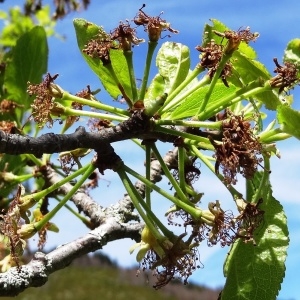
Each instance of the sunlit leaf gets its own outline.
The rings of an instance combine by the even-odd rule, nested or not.
[[[75,29],[77,38],[77,42],[81,53],[91,69],[92,69],[99,78],[104,87],[111,96],[116,99],[121,93],[119,88],[115,81],[111,75],[110,71],[105,67],[100,59],[91,57],[86,55],[82,51],[91,39],[95,39],[98,34],[106,35],[106,34],[102,27],[89,22],[83,19],[76,19],[73,21]],[[121,50],[111,50],[110,53],[111,62],[118,79],[125,91],[127,96],[131,99],[131,88],[128,68],[127,65],[126,60]]]
[[[285,273],[285,262],[287,254],[287,249],[289,241],[287,223],[286,217],[282,206],[272,195],[271,185],[268,181],[264,188],[262,197],[263,201],[259,208],[264,211],[264,217],[262,225],[257,229],[254,237],[257,245],[255,246],[250,242],[246,243],[240,240],[234,244],[227,258],[224,268],[224,273],[227,278],[225,286],[222,292],[222,299],[257,300],[261,300],[276,299],[282,283]],[[255,179],[255,184],[259,185],[262,175],[260,172]],[[256,194],[254,190],[251,194]]]
[[[298,38],[296,39],[294,39],[289,42],[286,49],[284,53],[284,61],[287,61],[295,63],[298,68],[298,72],[300,68],[300,39]]]
[[[179,43],[169,42],[165,42],[159,50],[157,56],[156,60],[156,64],[159,70],[159,74],[164,78],[165,84],[165,91],[163,92],[170,94],[186,77],[189,71],[190,65],[189,48],[186,46]]]
[[[9,99],[21,104],[28,108],[31,102],[31,99],[27,93],[27,82],[38,83],[42,81],[42,75],[46,73],[47,69],[48,55],[48,49],[46,33],[43,27],[37,26],[26,33],[18,40],[16,45],[13,49],[11,62],[8,63],[5,75],[5,86],[7,90]]]
[[[172,119],[178,119],[190,117],[194,116],[198,111],[199,107],[205,96],[210,86],[207,85],[197,90],[185,99],[183,103],[175,109],[171,116]],[[222,83],[217,83],[213,91],[206,109],[209,109],[209,106],[214,102],[218,100],[223,100],[221,99],[229,96],[229,95],[234,93],[237,89],[236,87],[232,85],[228,88]]]
[[[278,121],[281,125],[283,131],[294,136],[299,139],[300,139],[300,112],[292,109],[290,106],[286,105],[280,105],[277,110],[277,115]]]
[[[146,107],[147,107],[150,102],[154,100],[158,97],[162,95],[164,95],[163,94],[165,90],[165,82],[163,77],[159,74],[157,74],[152,81],[149,87],[145,96],[144,103]]]

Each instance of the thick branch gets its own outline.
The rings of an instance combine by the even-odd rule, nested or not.
[[[64,151],[68,151],[80,148],[101,149],[114,142],[135,138],[142,138],[140,139],[152,138],[174,142],[174,137],[160,133],[151,132],[151,120],[141,112],[136,111],[131,118],[113,127],[108,128],[104,128],[98,132],[87,132],[84,127],[80,126],[73,134],[60,134],[48,133],[36,138],[32,137],[15,134],[10,134],[0,131],[0,153],[3,153],[15,155],[27,153],[28,154],[33,154],[39,157],[43,154],[48,153],[58,153]]]
[[[97,228],[86,235],[70,243],[63,245],[46,255],[40,252],[36,253],[33,259],[27,265],[21,266],[19,270],[15,267],[8,270],[6,273],[0,274],[0,296],[16,296],[27,288],[30,287],[36,287],[44,285],[47,281],[49,275],[56,271],[66,267],[76,258],[86,254],[100,249],[109,242],[120,239],[129,238],[133,239],[137,241],[140,239],[140,231],[142,227],[141,223],[130,224],[122,223],[118,220],[124,217],[116,215],[112,216],[108,213],[105,222],[103,223]],[[118,207],[114,212],[123,210]],[[120,202],[116,205],[120,206]]]

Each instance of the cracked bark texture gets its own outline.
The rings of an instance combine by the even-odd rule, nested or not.
[[[52,273],[68,266],[75,258],[100,249],[108,243],[119,239],[130,238],[138,242],[140,241],[140,233],[144,224],[139,220],[139,216],[134,211],[134,207],[128,194],[115,204],[105,208],[101,206],[81,188],[73,196],[71,200],[77,207],[81,211],[89,218],[94,229],[82,237],[61,246],[47,254],[38,251],[29,263],[18,268],[14,267],[10,269],[5,273],[0,274],[0,296],[16,296],[27,288],[41,286],[47,282],[48,278]],[[0,152],[12,154],[31,153],[38,156],[43,154],[71,150],[82,147],[95,149],[98,159],[97,166],[101,172],[108,168],[113,168],[112,164],[107,163],[109,156],[114,157],[117,162],[119,158],[114,152],[111,142],[134,138],[153,138],[165,141],[173,141],[176,137],[159,133],[152,132],[149,119],[138,112],[130,119],[112,128],[106,128],[98,133],[90,133],[80,126],[75,133],[67,135],[47,134],[34,138],[0,132]],[[48,185],[52,185],[60,181],[60,177],[49,164],[42,172]],[[161,167],[157,159],[152,159],[150,179],[154,183],[161,180],[163,175]],[[165,163],[171,168],[177,164],[177,147],[173,151],[169,151],[164,158]],[[60,187],[57,193],[66,195],[73,187],[69,182]],[[141,196],[145,197],[145,185],[139,181],[134,184]]]

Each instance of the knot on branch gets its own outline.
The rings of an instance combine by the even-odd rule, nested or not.
[[[101,174],[104,175],[104,170],[109,169],[116,170],[123,162],[121,158],[116,154],[113,148],[110,144],[107,144],[106,147],[99,149],[96,150],[97,154],[94,159],[93,163],[98,169]]]
[[[137,111],[134,111],[130,119],[127,120],[121,123],[120,126],[123,133],[129,132],[134,133],[147,132],[150,128],[150,122],[149,122],[151,117],[148,116],[144,114],[144,112],[140,110],[135,110]]]

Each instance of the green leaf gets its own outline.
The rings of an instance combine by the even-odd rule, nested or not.
[[[156,60],[156,64],[159,70],[159,74],[164,78],[165,82],[165,90],[164,92],[169,94],[185,79],[188,74],[190,66],[189,48],[183,44],[171,42],[165,42],[159,50],[157,56]]]
[[[239,51],[235,51],[231,60],[233,64],[235,70],[240,78],[240,80],[243,84],[247,84],[259,78],[260,78],[266,81],[272,78],[268,71],[263,64],[258,61],[251,58]],[[260,93],[255,96],[256,99],[264,103],[267,109],[275,110],[280,103],[279,96],[277,93],[272,90]],[[234,83],[229,76],[228,81]]]
[[[287,61],[295,63],[299,71],[300,65],[300,39],[298,38],[296,39],[294,39],[289,42],[286,49],[284,53],[284,61]]]
[[[27,171],[23,168],[27,166],[26,162],[22,156],[20,155],[14,155],[2,154],[0,160],[0,170],[2,171],[11,172],[15,175],[24,175],[26,172]],[[2,180],[2,177],[1,180],[0,185],[1,183],[0,196],[1,198],[5,198],[7,197],[14,191],[16,187],[16,183],[14,181],[10,182],[6,182]]]
[[[263,201],[259,208],[264,211],[264,219],[261,227],[256,230],[255,235],[256,247],[251,243],[246,243],[240,240],[234,244],[227,258],[224,268],[224,275],[227,277],[225,286],[222,292],[222,299],[257,300],[261,300],[276,299],[276,295],[278,295],[285,272],[285,262],[287,254],[287,249],[289,241],[288,234],[287,221],[282,206],[272,195],[271,184],[267,182],[262,195]],[[257,186],[262,178],[262,173],[256,175],[255,181]],[[250,194],[255,195],[255,189]]]
[[[300,139],[300,112],[292,109],[292,108],[287,105],[280,105],[277,110],[277,115],[278,121],[281,125],[282,130],[287,133],[292,135],[297,138]]]
[[[232,76],[228,78],[228,82],[236,85],[241,87],[241,83],[245,85],[255,80],[260,77],[265,80],[269,80],[271,76],[268,71],[263,64],[256,60],[255,59],[257,55],[255,51],[252,47],[242,41],[238,50],[234,52],[231,61],[233,65],[235,73],[239,78]],[[214,39],[216,43],[226,43],[226,39],[215,34],[213,30],[220,32],[224,32],[229,30],[231,30],[218,20],[212,19],[213,26],[206,24],[205,29],[204,27],[203,44],[206,45],[212,39]],[[255,96],[256,99],[263,102],[267,109],[275,110],[280,103],[279,99],[277,94],[272,91],[268,91],[259,94]]]
[[[154,78],[149,86],[149,87],[145,96],[144,103],[145,107],[147,107],[149,106],[151,101],[155,101],[155,99],[163,94],[165,90],[165,82],[163,77],[159,74],[157,74]]]
[[[98,26],[83,19],[74,19],[73,23],[76,33],[78,46],[84,58],[90,67],[95,73],[99,78],[102,84],[108,93],[115,99],[121,94],[119,88],[110,72],[109,68],[103,65],[102,60],[88,56],[82,52],[86,45],[91,39],[95,39],[97,35],[103,35],[103,37],[108,36],[101,26]],[[126,94],[130,98],[132,98],[131,86],[130,82],[129,73],[127,65],[126,60],[121,50],[110,50],[110,57],[112,66],[115,73]]]
[[[180,119],[194,116],[198,111],[199,107],[205,96],[210,86],[207,85],[201,88],[200,88],[187,97],[180,106],[177,107],[171,115],[171,119]],[[220,101],[224,98],[229,96],[234,93],[237,89],[233,84],[228,88],[222,83],[217,83],[213,91],[206,109],[209,110],[209,106],[216,101]]]
[[[29,108],[31,100],[26,91],[28,81],[35,84],[41,82],[43,74],[47,72],[48,51],[47,38],[44,28],[40,26],[36,26],[22,36],[17,42],[15,47],[13,48],[11,60],[8,64],[5,74],[5,84],[8,94],[8,98],[25,106],[25,108]]]

